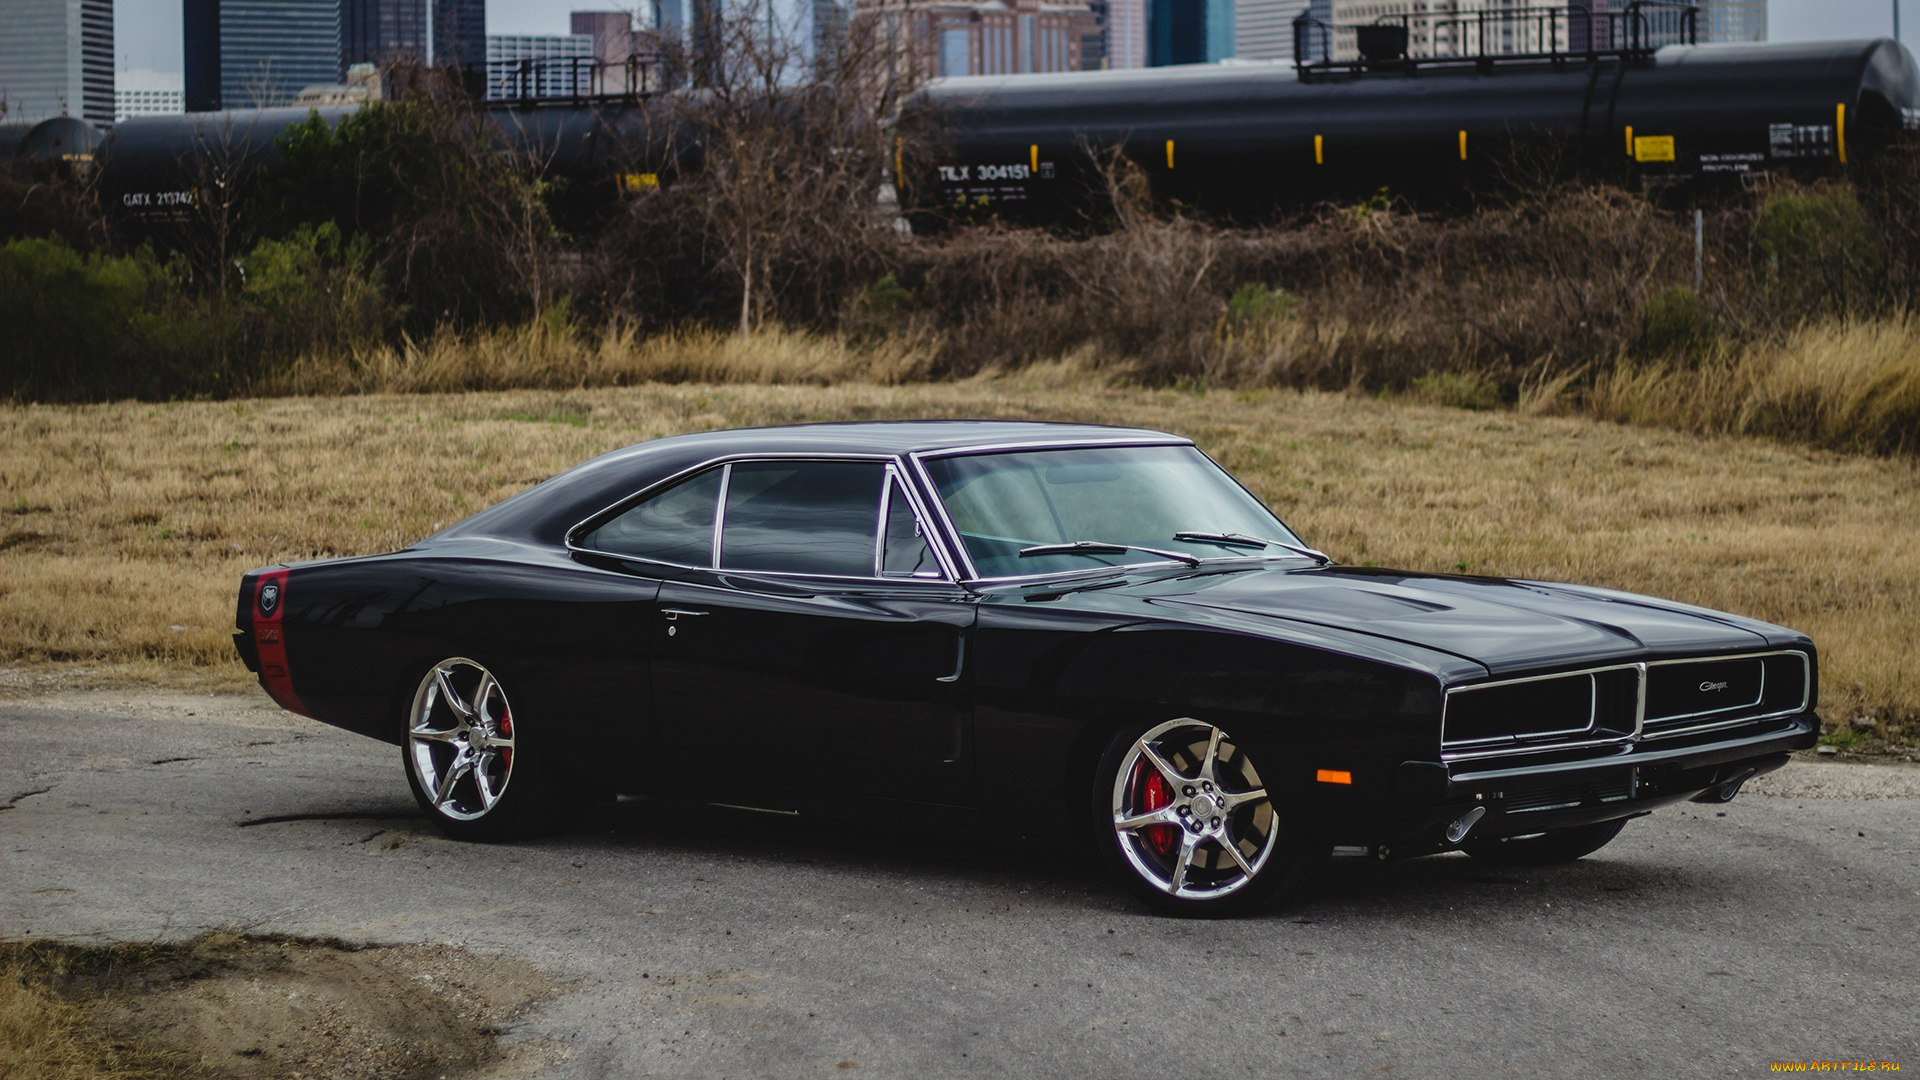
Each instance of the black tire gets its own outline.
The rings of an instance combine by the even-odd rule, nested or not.
[[[1462,850],[1474,858],[1500,865],[1541,866],[1573,861],[1599,850],[1619,835],[1628,820],[1622,819],[1516,837],[1471,841],[1462,845]]]
[[[423,670],[402,720],[401,753],[404,771],[417,802],[443,833],[459,840],[492,841],[527,835],[551,825],[559,805],[559,788],[539,759],[539,742],[531,744],[532,754],[522,753],[521,718],[513,712],[504,687],[482,663],[465,657],[449,657]]]
[[[1268,796],[1251,760],[1222,730],[1203,721],[1181,718],[1149,726],[1133,726],[1115,733],[1100,757],[1093,778],[1091,807],[1096,849],[1103,863],[1140,901],[1161,912],[1186,917],[1223,917],[1243,914],[1299,889],[1323,861],[1327,849],[1296,823],[1285,820]],[[1154,816],[1162,819],[1149,824],[1123,824]]]

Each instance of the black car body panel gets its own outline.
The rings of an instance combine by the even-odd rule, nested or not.
[[[576,528],[715,463],[779,456],[874,455],[889,462],[929,515],[924,524],[948,565],[962,564],[920,457],[1037,446],[1191,446],[1167,433],[1085,426],[970,421],[820,425],[683,436],[612,452],[538,485],[400,553],[253,570],[242,580],[236,646],[281,704],[328,723],[397,744],[408,699],[424,671],[444,657],[477,657],[514,688],[516,710],[549,719],[549,752],[585,785],[609,791],[632,782],[635,761],[659,761],[662,786],[694,775],[709,802],[843,806],[874,800],[963,809],[1009,800],[1083,799],[1094,756],[1118,725],[1194,715],[1228,730],[1263,762],[1276,805],[1296,809],[1332,842],[1437,850],[1446,825],[1477,805],[1489,808],[1474,835],[1499,836],[1634,815],[1667,801],[1722,794],[1817,739],[1815,647],[1803,634],[1754,620],[1625,593],[1559,584],[1318,565],[1305,558],[1140,563],[1012,579],[841,579],[672,565],[579,549]],[[1577,730],[1542,720],[1503,728],[1501,697],[1517,702],[1591,701]],[[1682,694],[1697,674],[1705,700],[1697,709]]]

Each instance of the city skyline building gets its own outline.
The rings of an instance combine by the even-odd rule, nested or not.
[[[7,102],[7,120],[40,120],[66,115],[109,128],[115,120],[114,15],[112,0],[4,0],[4,32],[0,32],[0,100]]]
[[[341,0],[343,65],[370,63],[383,67],[401,59],[438,66],[457,66],[484,61],[486,29],[485,0]]]
[[[1108,0],[1104,23],[1106,43],[1105,66],[1110,69],[1127,69],[1147,67],[1148,54],[1147,0]]]
[[[1762,42],[1768,40],[1768,0],[1693,0],[1700,9],[1698,33],[1700,42]]]
[[[132,69],[116,73],[115,88],[115,122],[137,116],[176,115],[185,111],[183,79],[180,73],[156,71],[151,69]]]
[[[662,88],[666,78],[661,38],[658,30],[641,26],[632,13],[624,11],[576,11],[569,16],[572,34],[588,36],[593,42],[592,54],[598,66],[595,78],[596,91],[603,93],[629,93]]]
[[[1304,15],[1309,15],[1314,4],[1309,0],[1235,0],[1235,56],[1245,59],[1290,61],[1295,58],[1294,45],[1294,21]],[[1325,0],[1321,0],[1320,8],[1331,7]]]
[[[545,35],[493,35],[486,37],[487,97],[491,99],[530,97],[563,97],[594,92],[591,79],[591,62],[594,58],[594,38],[585,34]]]
[[[903,63],[926,77],[1025,74],[1088,70],[1087,40],[1102,37],[1102,21],[1086,0],[937,0],[907,4],[879,0],[863,10],[883,20],[884,29],[899,45]],[[1097,43],[1093,62],[1097,65],[1102,47]]]
[[[341,0],[182,0],[184,104],[188,112],[287,105],[307,86],[343,81]]]
[[[1148,0],[1148,65],[1159,66],[1217,62],[1234,56],[1234,0]]]
[[[434,64],[462,66],[483,63],[486,55],[487,21],[485,0],[430,0],[433,26]]]

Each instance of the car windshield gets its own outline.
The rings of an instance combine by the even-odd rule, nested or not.
[[[956,455],[927,459],[926,468],[980,577],[1009,577],[1163,561],[1170,556],[1198,558],[1301,557],[1298,553],[1263,542],[1299,545],[1299,540],[1263,505],[1193,446],[1135,446],[1036,450]]]

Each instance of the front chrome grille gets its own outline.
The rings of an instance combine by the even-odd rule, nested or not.
[[[1757,717],[1783,715],[1807,708],[1812,663],[1805,652],[1782,652],[1693,660],[1654,661],[1648,664],[1647,707],[1643,727],[1646,738],[1662,737],[1746,722]]]
[[[1729,659],[1684,661],[1650,664],[1647,681],[1647,728],[1658,726],[1752,709],[1763,701],[1765,685],[1765,663],[1759,656]]]
[[[1464,760],[1660,739],[1788,715],[1807,709],[1811,696],[1811,659],[1805,652],[1786,650],[1776,652],[1652,661],[1524,677],[1449,688],[1442,714],[1442,755],[1445,760]]]
[[[1631,738],[1637,729],[1642,665],[1630,664],[1522,678],[1455,688],[1447,692],[1442,728],[1443,749],[1451,756],[1488,756],[1523,751],[1542,746],[1598,744]]]

